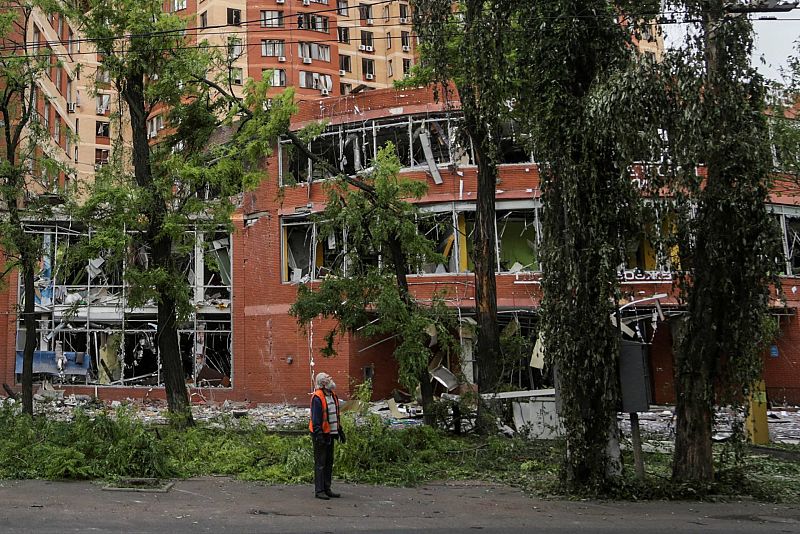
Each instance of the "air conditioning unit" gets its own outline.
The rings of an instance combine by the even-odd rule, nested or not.
[[[346,71],[342,69],[339,70],[339,74],[340,76],[344,76],[346,75]]]
[[[67,102],[67,113],[75,113],[76,111],[76,103],[74,102]]]
[[[278,62],[284,63],[285,61],[286,63],[286,57],[284,56],[278,56],[277,58]]]
[[[366,24],[370,26],[372,26],[374,24],[374,20],[370,18],[366,19]]]
[[[330,95],[330,91],[327,89],[321,89],[321,95],[326,96]]]
[[[306,6],[310,6],[311,2],[311,0],[303,0],[303,5]]]
[[[400,24],[408,24],[409,21],[407,17],[400,17],[399,20]]]
[[[286,0],[276,0],[276,3],[279,4],[284,4],[284,1]]]
[[[410,52],[410,45],[403,45],[402,48],[403,52]]]
[[[365,76],[366,80],[373,80],[374,78],[374,74],[368,73]]]
[[[306,64],[311,64],[312,62],[312,58],[308,57],[304,57],[303,59],[303,63]]]
[[[105,114],[107,110],[104,108],[97,108],[96,113],[99,115],[103,115]]]
[[[363,45],[359,45],[359,50],[361,51],[365,51],[367,47],[366,46],[362,44]]]
[[[366,52],[372,52],[374,51],[374,47],[372,46],[366,46],[365,49]]]

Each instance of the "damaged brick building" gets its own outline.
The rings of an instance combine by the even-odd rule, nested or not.
[[[311,215],[324,209],[323,171],[302,155],[281,143],[267,163],[267,176],[258,189],[244,195],[232,235],[197,236],[197,246],[186,262],[187,279],[192,287],[197,312],[182,328],[181,345],[188,381],[196,398],[306,404],[314,372],[328,371],[345,391],[365,378],[373,378],[376,398],[386,396],[398,385],[391,341],[347,335],[337,341],[337,357],[326,358],[320,353],[333,322],[319,319],[303,331],[289,313],[299,283],[312,283],[343,264],[347,235],[319,239]],[[475,220],[476,172],[471,150],[456,134],[460,120],[459,109],[435,101],[429,89],[385,90],[303,103],[291,126],[297,130],[312,122],[325,121],[326,131],[309,145],[312,152],[350,175],[368,167],[377,150],[390,141],[397,148],[405,177],[427,181],[430,190],[420,202],[419,229],[436,242],[443,263],[427,265],[409,279],[417,299],[426,299],[436,291],[445,291],[447,301],[459,314],[462,361],[441,361],[442,366],[474,378],[472,361],[474,292],[471,238]],[[64,273],[59,270],[59,250],[81,234],[67,220],[31,227],[44,235],[45,248],[37,290],[37,312],[42,330],[35,371],[77,393],[96,393],[102,398],[160,396],[158,356],[154,351],[152,309],[127,310],[123,272],[104,272],[102,258],[90,262],[83,273]],[[498,321],[504,326],[512,322],[534,339],[541,293],[538,248],[541,240],[539,175],[534,154],[524,148],[522,135],[509,123],[502,142],[502,162],[497,193],[497,275]],[[670,403],[674,396],[670,321],[682,312],[676,301],[668,255],[661,253],[643,236],[631,236],[628,261],[619,270],[624,297],[623,338],[643,344],[649,356],[649,374],[654,403]],[[768,397],[775,403],[800,403],[800,327],[796,313],[800,303],[800,208],[791,195],[774,195],[769,206],[784,232],[786,302],[775,300],[772,309],[780,324],[780,335],[764,356]],[[16,315],[18,285],[14,279],[0,295],[0,379],[10,384],[18,383],[18,353],[22,339]],[[147,262],[145,251],[133,256]],[[208,255],[219,268],[209,269]],[[58,359],[67,365],[59,371]]]

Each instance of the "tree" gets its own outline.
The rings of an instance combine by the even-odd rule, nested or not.
[[[555,365],[562,406],[559,416],[565,428],[567,447],[563,476],[568,489],[580,492],[600,490],[613,483],[619,471],[616,416],[619,397],[618,372],[619,331],[608,319],[616,313],[619,291],[617,270],[624,260],[626,236],[638,230],[638,192],[633,189],[628,171],[629,160],[619,149],[618,131],[613,117],[621,111],[608,103],[619,96],[602,83],[615,74],[626,70],[634,55],[629,34],[639,19],[632,14],[627,25],[620,23],[618,5],[608,0],[524,2],[516,27],[526,29],[517,35],[515,70],[517,86],[515,113],[530,135],[541,163],[543,215],[541,324],[546,356]]]
[[[35,279],[41,256],[42,243],[34,234],[26,232],[26,222],[31,218],[46,218],[52,210],[49,200],[44,194],[58,190],[57,176],[59,172],[70,172],[64,162],[55,156],[47,121],[37,110],[37,103],[47,99],[46,95],[36,89],[37,83],[54,64],[58,68],[58,62],[51,50],[33,41],[31,18],[35,9],[41,8],[54,13],[58,12],[58,5],[51,2],[15,0],[4,3],[0,16],[0,91],[0,203],[0,248],[4,256],[1,266],[0,280],[15,269],[21,273],[23,294],[22,324],[25,329],[22,377],[22,405],[24,413],[33,415],[33,357],[37,342],[37,323],[35,313]]]
[[[455,85],[464,115],[463,128],[472,143],[478,168],[478,183],[476,203],[476,223],[474,235],[475,294],[478,329],[476,356],[478,363],[478,383],[483,391],[491,391],[497,387],[500,376],[501,345],[497,319],[495,235],[495,204],[501,131],[504,119],[508,117],[512,68],[510,68],[512,29],[515,11],[520,7],[518,2],[507,0],[487,2],[483,0],[467,0],[456,2],[449,0],[415,0],[414,5],[414,27],[420,39],[421,76],[423,80],[439,84],[445,100],[451,98],[451,84]]]
[[[401,382],[411,390],[420,385],[426,424],[434,424],[433,393],[428,367],[431,355],[431,325],[435,328],[435,339],[441,350],[455,350],[451,332],[456,326],[451,313],[439,295],[435,295],[429,306],[416,301],[410,292],[407,278],[410,269],[415,271],[426,263],[443,261],[435,251],[435,244],[417,229],[418,208],[406,199],[421,199],[428,187],[424,182],[399,178],[400,163],[393,144],[380,149],[371,167],[373,172],[357,177],[339,176],[326,183],[328,198],[325,210],[315,219],[320,227],[317,239],[323,242],[330,237],[344,240],[344,256],[336,269],[325,277],[317,288],[310,285],[301,285],[291,312],[304,327],[317,317],[334,318],[338,326],[327,334],[325,353],[332,356],[335,334],[356,333],[366,337],[385,336],[395,339],[394,355],[399,364]],[[382,252],[382,261],[377,260],[378,251]]]
[[[713,481],[712,430],[716,397],[739,405],[761,373],[760,353],[771,330],[768,326],[769,287],[779,269],[776,261],[781,255],[777,229],[766,207],[772,167],[765,107],[765,86],[762,78],[751,65],[752,27],[747,17],[731,12],[723,0],[704,0],[674,3],[700,23],[698,33],[667,66],[674,68],[665,79],[675,80],[667,87],[674,95],[669,124],[670,154],[676,173],[669,183],[685,207],[678,230],[681,263],[680,284],[687,312],[683,333],[675,342],[677,417],[673,480],[702,483]],[[702,163],[706,174],[702,175],[694,171]],[[689,218],[688,204],[697,212]]]
[[[194,312],[182,263],[195,242],[185,230],[195,226],[208,233],[230,228],[235,196],[257,185],[264,175],[262,159],[269,155],[280,134],[288,129],[289,119],[294,110],[292,90],[273,98],[271,108],[264,106],[269,83],[248,81],[243,99],[231,93],[229,56],[213,52],[205,43],[193,43],[185,34],[185,20],[163,12],[161,0],[90,0],[87,11],[75,12],[87,37],[95,42],[105,69],[121,97],[132,134],[131,160],[119,149],[116,163],[100,173],[87,201],[77,213],[97,230],[86,248],[91,255],[102,249],[114,250],[119,261],[131,248],[147,250],[152,258],[148,265],[128,264],[127,275],[131,289],[127,302],[133,307],[155,300],[158,308],[157,340],[169,410],[178,425],[193,424],[178,343],[178,324]],[[147,120],[161,114],[169,133],[155,142],[149,141]]]

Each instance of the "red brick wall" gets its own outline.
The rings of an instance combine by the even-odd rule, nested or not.
[[[796,315],[791,317],[780,317],[781,332],[777,340],[773,343],[778,349],[778,357],[772,357],[768,349],[764,356],[764,378],[766,383],[768,399],[774,405],[800,405],[800,321]]]

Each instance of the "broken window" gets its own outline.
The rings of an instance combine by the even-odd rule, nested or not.
[[[340,135],[338,131],[325,133],[310,142],[310,149],[313,154],[326,162],[331,167],[335,169],[340,169],[341,158]],[[332,177],[330,172],[326,171],[325,166],[313,161],[311,162],[312,174],[313,180],[319,180]]]
[[[800,273],[800,216],[796,216],[784,215],[785,225],[785,233],[786,247],[788,263],[789,275],[794,275]]]
[[[458,214],[459,254],[459,272],[474,272],[474,248],[475,214],[474,210],[467,212],[463,212]]]
[[[440,119],[433,119],[413,122],[413,166],[427,166],[432,158],[436,165],[446,164],[450,162],[450,148],[451,144],[450,127],[448,120],[445,118]]]
[[[497,211],[497,240],[499,244],[499,253],[498,272],[539,271],[538,259],[539,253],[538,217],[535,210],[520,210],[516,211]]]
[[[307,182],[311,172],[311,163],[305,154],[292,145],[291,141],[286,140],[281,142],[279,146],[280,154],[280,167],[279,171],[283,185],[292,185]]]
[[[508,164],[533,163],[532,153],[529,145],[529,139],[527,135],[521,133],[518,125],[511,121],[506,121],[501,128],[501,137],[499,149],[500,164]]]
[[[380,121],[376,123],[376,151],[384,148],[390,141],[394,146],[402,167],[412,167],[411,146],[411,137],[410,124],[408,120],[400,121],[401,122],[396,121]]]
[[[37,380],[104,385],[160,385],[163,379],[156,340],[157,308],[153,301],[132,310],[126,303],[125,269],[131,266],[147,269],[149,262],[147,249],[131,247],[124,256],[101,250],[88,261],[71,259],[70,253],[91,241],[92,231],[77,231],[68,223],[46,223],[30,227],[28,231],[42,236],[43,254],[37,279],[37,320],[39,329],[34,361],[34,373]],[[224,374],[224,379],[208,380],[203,385],[229,386],[232,363],[230,345],[231,318],[230,301],[230,238],[227,233],[217,232],[205,237],[190,230],[189,247],[194,251],[177,261],[186,274],[197,311],[180,330],[181,339],[190,338],[193,344],[201,323],[205,330],[214,330],[217,338],[207,344],[213,348],[208,360]],[[199,383],[198,373],[204,368],[193,363],[193,349],[187,344],[182,353],[187,381]],[[25,327],[18,321],[16,374],[20,375],[25,335]]]
[[[453,222],[453,216],[451,212],[444,213],[421,213],[417,223],[418,231],[434,243],[435,251],[442,256],[442,261],[438,263],[428,263],[420,265],[418,271],[422,273],[432,273],[441,274],[459,272],[459,256],[455,230]]]
[[[332,273],[345,274],[346,262],[346,236],[341,232],[332,232],[324,236],[320,236],[314,223],[303,218],[299,220],[288,219],[283,222],[284,253],[283,260],[283,282],[303,283],[320,278]]]

